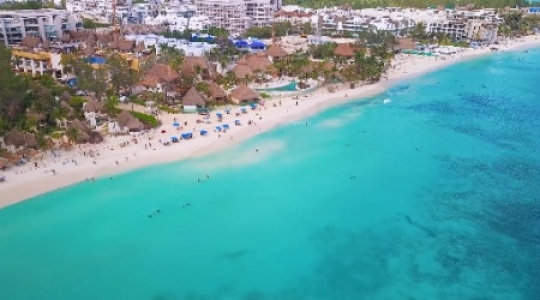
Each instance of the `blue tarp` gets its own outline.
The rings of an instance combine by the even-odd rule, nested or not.
[[[235,41],[234,43],[235,47],[242,48],[247,48],[249,46],[248,42],[243,40],[238,40],[240,41]]]
[[[255,41],[251,43],[250,46],[251,49],[265,49],[266,46],[265,43],[264,43],[260,41]]]
[[[87,58],[87,61],[91,64],[105,64],[106,61],[105,58],[96,56],[92,56],[92,57]]]

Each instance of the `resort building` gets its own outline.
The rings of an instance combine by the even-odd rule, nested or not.
[[[20,43],[26,36],[40,37],[43,41],[47,41],[51,42],[56,39],[62,36],[63,33],[73,30],[78,30],[82,29],[82,21],[74,14],[61,10],[55,10],[46,9],[42,10],[30,10],[8,11],[0,11],[0,42],[7,46]]]
[[[273,21],[273,14],[281,8],[282,4],[282,0],[194,0],[198,14],[208,17],[213,26],[226,29],[232,34],[241,34],[248,28],[252,26],[270,26]]]

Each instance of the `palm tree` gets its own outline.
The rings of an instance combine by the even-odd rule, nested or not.
[[[76,143],[80,137],[80,133],[78,129],[74,127],[69,127],[66,131],[66,135],[68,139],[68,141],[72,144]]]
[[[120,101],[119,101],[118,97],[114,96],[108,96],[103,106],[104,111],[110,116],[115,116],[117,113],[117,105],[118,105]]]
[[[346,82],[347,82],[350,84],[350,88],[353,89],[355,88],[355,83],[357,79],[358,81],[358,70],[355,65],[350,65],[343,68],[342,73],[342,75]]]

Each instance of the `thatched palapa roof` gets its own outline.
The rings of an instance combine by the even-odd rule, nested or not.
[[[242,64],[237,64],[237,65],[233,67],[232,71],[238,79],[244,79],[248,76],[251,76],[253,72],[253,71],[248,65]]]
[[[197,91],[195,87],[191,87],[188,91],[184,96],[182,100],[182,104],[186,106],[203,106],[207,103],[206,102],[203,96]]]
[[[241,102],[256,100],[260,99],[260,95],[255,91],[244,84],[241,84],[231,92],[230,96]]]
[[[124,39],[120,39],[118,43],[118,48],[120,51],[129,52],[133,49],[135,45],[135,41],[126,40]]]
[[[20,44],[23,46],[30,48],[36,48],[40,44],[42,40],[40,37],[30,36],[26,36],[21,40]]]
[[[144,129],[145,127],[143,123],[139,120],[131,115],[128,111],[124,110],[116,117],[116,122],[123,128],[128,128],[128,130],[133,131],[139,131]]]
[[[95,101],[97,100],[92,99],[85,103],[85,104],[83,108],[84,112],[92,112],[101,111],[103,107],[103,104],[100,102]]]
[[[274,43],[266,50],[265,54],[269,56],[277,58],[282,59],[288,56],[288,53],[279,45],[275,43]]]
[[[29,133],[17,131],[16,132],[15,130],[10,132],[5,135],[4,141],[6,145],[12,145],[18,148],[19,147],[32,148],[36,148],[38,145],[37,138],[36,140],[35,136]]]
[[[334,50],[334,54],[339,56],[348,57],[353,57],[355,53],[354,48],[348,43],[340,43]]]
[[[215,99],[216,98],[222,98],[227,96],[225,91],[216,83],[215,82],[211,82],[208,86],[208,91],[210,96]]]
[[[133,117],[128,111],[124,110],[120,113],[120,114],[116,116],[116,122],[122,127],[126,127],[128,123]]]
[[[180,72],[184,75],[189,76],[195,76],[196,74],[196,66],[201,67],[199,68],[203,71],[209,71],[210,67],[205,58],[201,56],[187,56],[189,57],[185,57],[183,62],[180,68]]]
[[[131,131],[139,131],[143,130],[145,126],[144,125],[141,121],[135,118],[133,118],[127,123],[126,127]]]
[[[9,164],[9,159],[1,157],[0,158],[0,169],[2,169],[7,168],[7,167]]]
[[[179,74],[171,67],[167,65],[163,64],[155,64],[147,73],[147,75],[150,75],[162,80],[166,82],[170,82],[179,78]]]
[[[397,48],[402,49],[415,49],[416,45],[412,38],[400,38],[399,40],[398,38],[398,43]]]

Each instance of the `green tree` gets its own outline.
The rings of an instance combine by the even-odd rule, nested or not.
[[[328,59],[333,57],[334,55],[334,51],[337,46],[337,43],[331,42],[333,43],[326,43],[315,45],[310,45],[308,49],[308,53],[315,59]]]
[[[107,62],[106,67],[109,74],[110,82],[110,86],[114,95],[118,95],[119,91],[123,89],[129,89],[139,81],[139,73],[131,69],[129,62],[118,54],[113,54],[108,56],[106,60]]]
[[[426,31],[426,25],[424,22],[420,22],[416,24],[410,32],[410,35],[414,40],[419,41],[424,41],[428,39],[430,37],[429,36]]]
[[[116,116],[118,112],[118,108],[117,107],[120,102],[118,97],[113,95],[112,96],[108,96],[103,106],[104,111],[110,116]]]
[[[68,139],[69,143],[73,144],[77,142],[79,139],[81,135],[78,129],[74,127],[68,127],[66,131],[66,135]]]
[[[218,27],[213,26],[208,29],[208,34],[212,36],[229,38],[229,33],[226,29]]]

